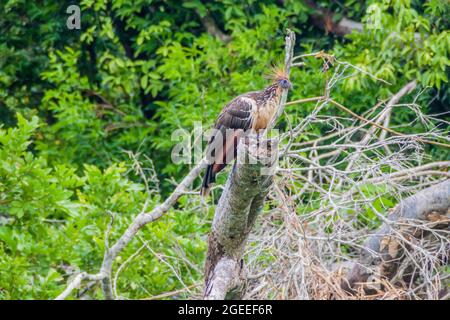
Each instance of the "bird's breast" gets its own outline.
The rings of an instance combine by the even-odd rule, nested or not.
[[[267,127],[272,119],[278,107],[278,99],[271,99],[261,106],[258,109],[254,114],[253,129],[256,131],[267,128]]]

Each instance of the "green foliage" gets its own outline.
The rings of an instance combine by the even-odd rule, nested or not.
[[[69,1],[40,1],[8,0],[0,2],[0,114],[2,127],[0,131],[0,298],[52,298],[61,292],[69,275],[78,270],[97,272],[103,256],[108,226],[113,218],[109,242],[116,240],[149,198],[149,210],[162,200],[173,188],[172,180],[179,181],[189,168],[171,163],[172,132],[177,129],[191,130],[197,121],[208,128],[223,105],[238,94],[263,87],[269,83],[264,77],[271,65],[281,63],[284,56],[284,30],[289,27],[297,33],[298,54],[324,50],[392,84],[381,84],[364,73],[349,74],[343,85],[333,89],[333,97],[360,114],[413,79],[417,79],[422,88],[428,88],[418,102],[436,98],[423,112],[441,113],[448,111],[449,93],[448,79],[450,40],[448,16],[450,7],[447,0],[414,1],[402,0],[365,1],[354,0],[316,1],[319,7],[332,9],[335,21],[345,17],[363,22],[364,32],[337,37],[310,24],[314,11],[306,1],[236,0],[208,1],[178,1],[122,0],[80,1],[82,16],[81,30],[68,30],[65,26]],[[201,280],[209,213],[204,216],[195,200],[183,197],[177,207],[161,220],[146,227],[117,259],[117,266],[123,263],[147,243],[137,256],[121,271],[117,290],[127,298],[140,298],[179,288],[182,283],[189,285]],[[291,100],[321,95],[326,77],[320,59],[310,58],[305,67],[293,70]],[[141,177],[133,172],[133,164],[126,151],[136,152],[153,160],[159,181],[150,192],[146,189]],[[208,33],[201,20],[207,16],[212,18],[220,30],[231,37],[231,42],[224,42]],[[308,114],[314,105],[287,108],[288,117],[293,123]],[[393,114],[393,125],[408,123],[416,116],[407,110]],[[360,222],[374,227],[378,224],[372,208],[365,208]],[[373,207],[382,211],[393,205],[389,196],[374,200]],[[448,158],[448,153],[434,146],[429,153],[436,158]],[[400,130],[422,131],[421,123],[417,124]],[[324,128],[319,125],[308,130],[320,136]],[[100,297],[99,287],[89,290],[92,297]],[[284,120],[279,127],[287,127]]]
[[[114,164],[104,170],[92,165],[85,165],[82,176],[77,175],[75,168],[64,165],[50,167],[42,157],[36,157],[28,150],[38,123],[37,116],[28,122],[18,113],[18,127],[0,131],[0,273],[0,299],[54,298],[64,287],[67,270],[75,267],[94,272],[100,267],[108,225],[112,216],[114,229],[109,238],[111,242],[123,232],[135,215],[141,211],[146,195],[143,185],[130,181],[127,177],[127,167],[125,163]],[[135,297],[157,293],[168,288],[175,288],[182,281],[189,283],[199,278],[200,273],[180,260],[171,261],[180,274],[179,279],[166,264],[154,255],[162,255],[174,259],[181,253],[197,263],[202,261],[205,245],[200,237],[207,231],[199,222],[197,216],[181,206],[179,212],[151,225],[140,236],[157,254],[147,254],[122,275],[120,283],[127,295]],[[140,244],[134,243],[119,257],[119,261],[126,260]],[[135,277],[146,269],[145,277]]]
[[[338,50],[342,50],[342,57],[349,58],[357,63],[356,65],[381,78],[395,83],[398,79],[405,80],[417,79],[425,86],[434,86],[439,89],[443,83],[448,83],[446,68],[450,65],[450,34],[448,30],[448,22],[444,18],[449,12],[449,5],[445,6],[443,1],[431,1],[415,7],[408,1],[373,1],[367,8],[367,13],[363,20],[365,24],[365,32],[352,34],[349,38],[352,42],[352,46],[338,47]],[[347,90],[359,90],[368,86],[367,81],[350,78],[347,82]],[[371,44],[365,50],[360,50],[363,44]]]

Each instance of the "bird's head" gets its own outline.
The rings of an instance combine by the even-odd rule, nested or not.
[[[290,89],[292,86],[291,82],[289,81],[289,77],[284,68],[273,68],[272,71],[272,76],[271,76],[275,85],[282,89]]]
[[[287,79],[281,79],[277,80],[278,82],[278,86],[279,86],[283,89],[290,89],[292,86],[291,82]]]

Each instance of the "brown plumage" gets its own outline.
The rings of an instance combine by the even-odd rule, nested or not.
[[[237,154],[237,146],[241,137],[249,130],[253,132],[258,132],[266,128],[271,121],[278,107],[281,94],[283,89],[289,89],[291,85],[285,72],[281,69],[274,69],[272,77],[273,81],[271,85],[262,90],[249,92],[238,96],[232,100],[223,108],[214,125],[215,132],[210,139],[207,150],[207,154],[209,162],[202,184],[201,195],[206,196],[208,195],[212,183],[214,183],[216,174],[222,170],[225,166],[236,158]]]

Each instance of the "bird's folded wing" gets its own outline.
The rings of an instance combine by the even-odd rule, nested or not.
[[[219,129],[223,127],[231,129],[241,129],[246,130],[251,128],[252,115],[256,108],[256,101],[249,97],[243,96],[239,96],[233,100],[224,107],[215,124],[215,128]]]
[[[251,128],[252,122],[252,115],[256,107],[256,103],[252,98],[241,96],[236,98],[224,107],[214,126],[215,131],[210,139],[207,151],[207,157],[211,160],[208,162],[224,163],[226,155],[230,151],[232,147],[237,148],[237,142],[242,135],[244,131]],[[229,155],[230,157],[234,152]]]

